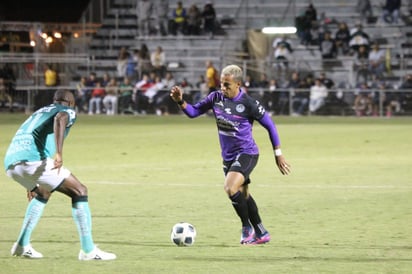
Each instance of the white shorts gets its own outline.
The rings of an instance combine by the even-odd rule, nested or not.
[[[48,158],[40,161],[28,162],[24,162],[13,165],[6,171],[6,174],[14,180],[21,184],[25,188],[30,191],[34,189],[38,185],[51,192],[57,188],[65,179],[69,177],[71,173],[69,170],[62,166],[58,173],[58,169],[52,169],[54,166],[54,159]]]

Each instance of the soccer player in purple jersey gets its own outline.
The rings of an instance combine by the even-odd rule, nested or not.
[[[170,95],[188,117],[193,118],[200,116],[209,110],[213,110],[217,126],[223,161],[223,169],[225,176],[224,189],[232,202],[232,204],[242,223],[241,244],[263,244],[270,241],[270,234],[263,226],[256,203],[248,190],[248,184],[250,184],[250,174],[258,162],[259,151],[252,135],[253,120],[257,120],[268,132],[273,149],[277,166],[283,175],[289,175],[290,167],[281,152],[279,136],[275,125],[259,101],[252,98],[241,88],[243,72],[241,68],[235,65],[228,65],[221,72],[221,89],[213,92],[196,104],[192,105],[183,100],[183,90],[178,86],[174,86],[171,90]]]

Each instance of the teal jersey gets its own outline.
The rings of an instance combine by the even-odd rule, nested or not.
[[[38,161],[55,155],[56,151],[53,128],[54,128],[54,117],[60,112],[67,112],[69,119],[69,121],[65,130],[64,139],[68,134],[70,129],[76,120],[76,113],[72,108],[55,103],[40,109],[33,113],[20,127],[13,138],[5,156],[4,163],[5,170],[12,164],[22,161]]]

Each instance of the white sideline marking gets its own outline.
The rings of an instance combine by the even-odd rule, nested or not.
[[[299,185],[273,184],[268,185],[256,183],[257,184],[253,184],[253,187],[273,188],[296,189],[412,189],[412,185],[404,185],[400,186],[396,185]],[[135,185],[137,186],[143,184],[146,186],[159,186],[182,187],[218,187],[224,184],[211,184],[206,182],[204,183],[196,183],[198,184],[189,183],[185,184],[181,183],[149,183],[127,182],[99,181],[88,181],[87,183],[93,184],[110,185]]]

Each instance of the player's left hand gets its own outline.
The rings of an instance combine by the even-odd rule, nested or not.
[[[54,160],[54,167],[51,169],[58,169],[58,173],[60,172],[60,168],[61,168],[63,164],[63,160],[61,154],[57,153]]]
[[[37,194],[36,192],[27,190],[27,198],[29,202],[34,198],[38,195]]]
[[[280,156],[275,156],[276,162],[277,165],[279,169],[283,175],[287,175],[290,174],[291,170],[290,171],[291,166],[287,163],[283,155],[278,155]]]

